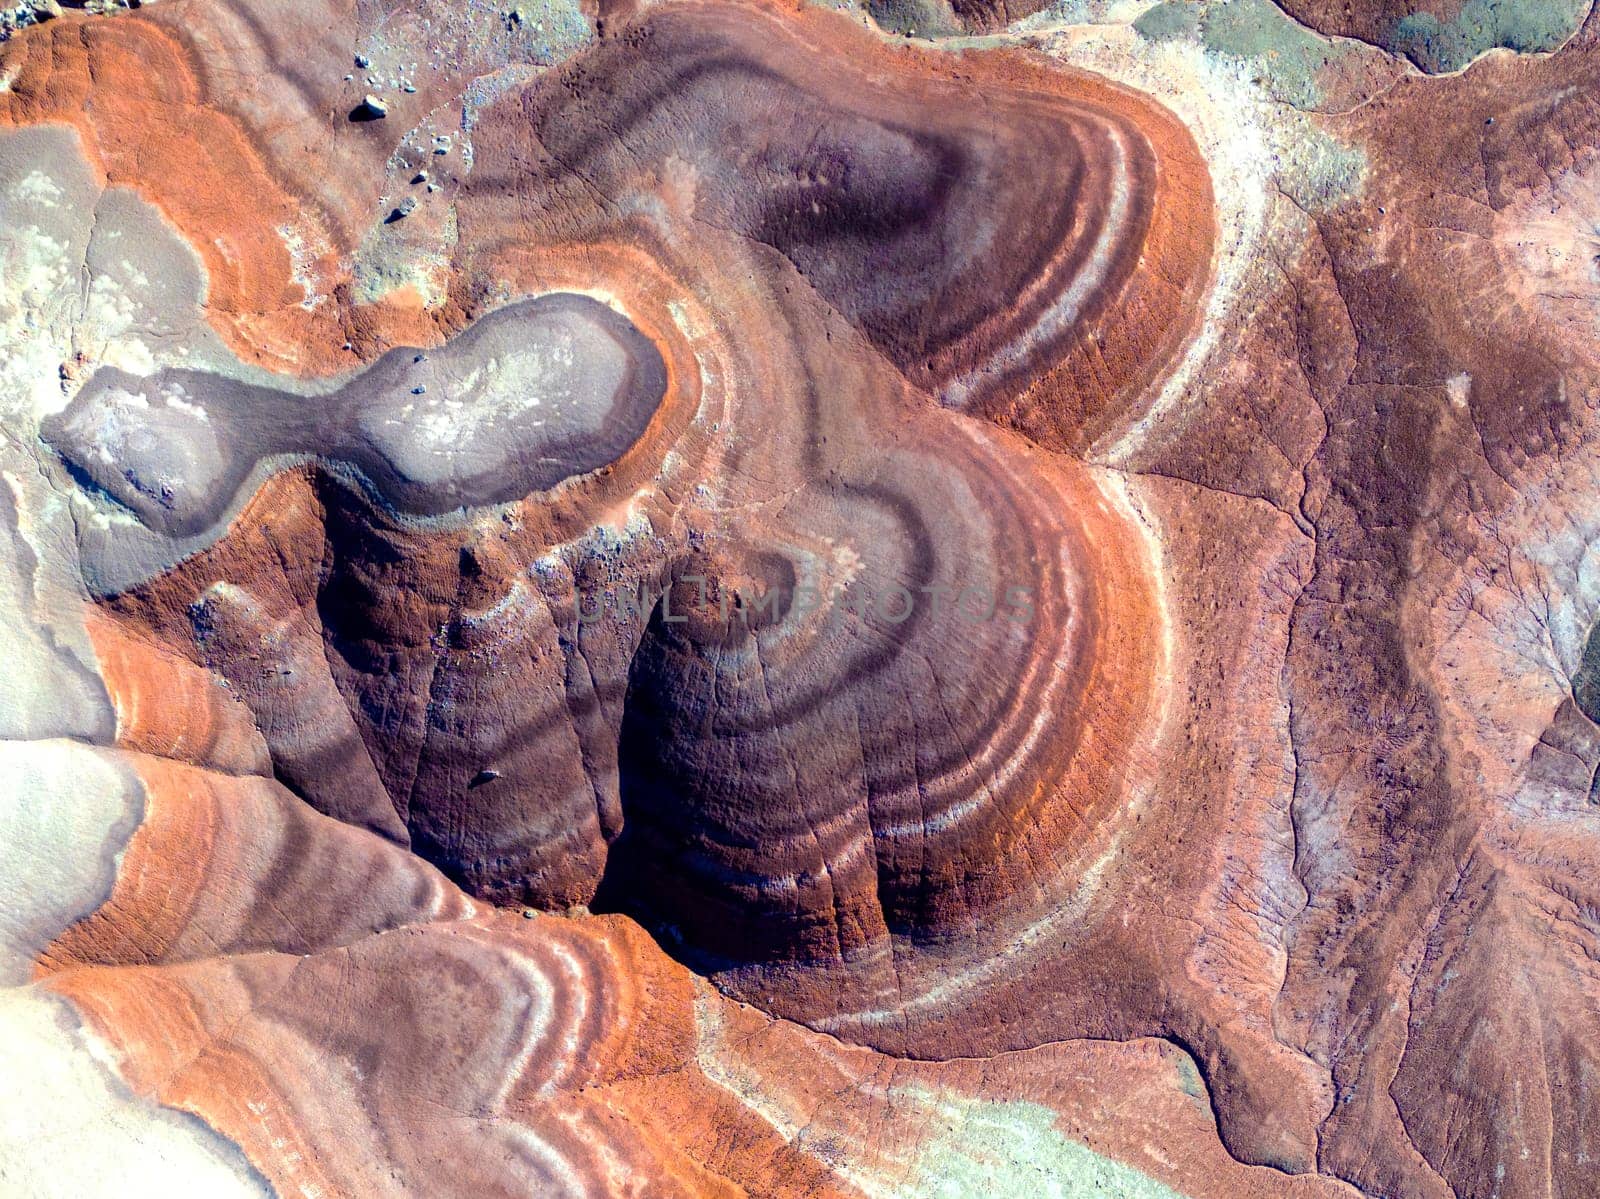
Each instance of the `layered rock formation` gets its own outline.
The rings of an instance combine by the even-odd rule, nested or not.
[[[1,398],[0,595],[16,666],[0,680],[7,874],[21,880],[0,924],[11,1028],[27,1092],[3,1118],[7,1188],[97,1194],[129,1145],[146,1189],[324,1194],[960,1194],[1583,1196],[1594,1190],[1592,807],[1600,754],[1590,463],[1600,141],[1592,28],[1433,79],[1508,35],[1427,55],[1319,40],[1271,9],[1142,12],[1084,25],[1025,5],[841,13],[772,3],[362,8],[162,1],[112,20],[69,11],[0,45]],[[87,1150],[61,1161],[50,1136],[103,1112]]]

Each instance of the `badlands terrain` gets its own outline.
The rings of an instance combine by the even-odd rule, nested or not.
[[[30,0],[0,12],[0,1196],[690,1196],[1591,1199],[1600,1188],[1600,20],[1581,0],[455,0]]]

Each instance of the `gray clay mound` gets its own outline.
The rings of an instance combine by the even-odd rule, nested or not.
[[[203,372],[173,369],[142,378],[110,367],[100,371],[65,410],[45,423],[43,434],[81,484],[133,512],[147,527],[172,537],[190,537],[217,523],[261,461],[313,458],[354,468],[396,511],[419,516],[437,516],[470,507],[513,501],[615,461],[643,434],[665,391],[666,368],[657,348],[624,317],[584,295],[555,294],[519,302],[484,317],[439,350],[394,349],[333,393],[307,396]]]

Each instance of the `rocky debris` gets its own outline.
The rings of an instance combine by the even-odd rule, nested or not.
[[[11,7],[0,8],[0,43],[4,41],[21,29],[40,24],[63,16],[66,9],[59,0],[27,0]],[[137,7],[137,3],[103,4],[95,9],[80,5],[84,10],[101,14]]]

